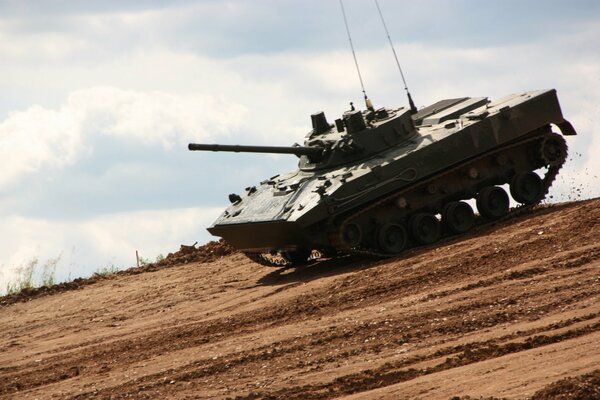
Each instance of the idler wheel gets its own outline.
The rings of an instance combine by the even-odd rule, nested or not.
[[[510,192],[512,196],[517,202],[528,205],[538,202],[542,197],[544,193],[544,187],[542,179],[534,172],[525,172],[515,175],[510,184]]]
[[[464,233],[473,227],[475,220],[474,211],[468,203],[461,201],[455,201],[447,204],[442,213],[442,219],[443,223],[448,230],[454,233]]]
[[[433,214],[427,213],[417,213],[411,217],[409,222],[411,234],[416,241],[421,244],[430,244],[435,242],[441,237],[441,226],[439,221]]]
[[[489,219],[497,219],[507,215],[509,208],[509,198],[505,190],[497,186],[490,186],[482,189],[478,194],[476,199],[477,209],[482,216]]]
[[[356,247],[361,244],[362,236],[362,230],[360,226],[356,223],[350,223],[345,226],[343,231],[342,236],[344,243],[347,247]]]
[[[545,165],[551,166],[555,166],[560,165],[566,160],[567,154],[567,148],[566,143],[563,137],[557,134],[553,133],[546,136],[543,140],[541,146],[541,157]]]
[[[386,223],[379,228],[377,234],[377,240],[380,248],[386,253],[394,254],[399,253],[406,247],[408,240],[408,235],[404,226],[394,223]]]

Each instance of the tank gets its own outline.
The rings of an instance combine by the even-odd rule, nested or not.
[[[221,237],[254,260],[264,265],[287,266],[304,264],[319,258],[336,257],[353,253],[392,256],[414,246],[433,245],[441,239],[464,233],[477,224],[505,218],[516,210],[523,210],[537,204],[544,198],[568,154],[564,136],[577,134],[571,124],[563,118],[556,91],[552,89],[513,94],[495,101],[482,97],[467,97],[442,100],[418,110],[401,107],[357,110],[353,106],[331,125],[322,111],[311,115],[312,129],[305,137],[304,144],[286,147],[189,144],[189,150],[295,154],[299,159],[298,169],[275,175],[236,194],[229,195],[230,205],[207,230],[212,234]],[[510,195],[519,206],[510,209]],[[477,214],[470,204],[476,204]]]

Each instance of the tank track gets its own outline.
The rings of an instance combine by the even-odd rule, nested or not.
[[[286,268],[296,266],[293,262],[281,254],[272,255],[267,253],[244,252],[244,255],[251,260],[261,265],[271,267],[282,267]]]
[[[251,260],[264,266],[287,268],[299,266],[304,266],[313,264],[323,257],[323,253],[319,252],[313,251],[305,262],[296,262],[286,255],[285,252],[279,252],[273,255],[268,253],[244,252],[244,255]]]
[[[558,136],[564,144],[564,152],[565,156],[558,165],[549,165],[547,171],[543,178],[543,192],[538,201],[532,204],[525,205],[521,205],[509,211],[506,215],[501,218],[488,221],[478,218],[478,222],[475,227],[480,228],[493,225],[518,216],[530,210],[541,202],[547,195],[552,184],[566,160],[567,146],[562,136],[552,132],[546,132],[497,149],[495,151],[486,153],[467,162],[459,164],[449,170],[445,171],[443,175],[435,175],[425,180],[420,181],[415,185],[389,195],[372,204],[368,207],[360,210],[347,216],[339,224],[336,229],[330,232],[329,237],[331,242],[340,253],[346,254],[360,255],[381,258],[388,258],[395,257],[403,253],[383,253],[375,249],[358,247],[352,248],[347,247],[344,242],[342,236],[343,230],[347,224],[358,217],[375,209],[385,203],[412,190],[416,187],[425,185],[442,176],[450,174],[460,169],[467,167],[471,164],[488,157],[492,157],[497,154],[533,142],[543,140],[547,137],[552,136]],[[436,243],[429,245],[413,246],[409,249],[415,249],[435,246],[461,236],[463,234],[455,234],[453,235],[447,235],[441,238]]]

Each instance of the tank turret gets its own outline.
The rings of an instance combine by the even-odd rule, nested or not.
[[[291,146],[262,146],[240,145],[204,144],[189,143],[188,150],[286,154],[293,154],[300,157],[299,168],[303,170],[311,170],[329,168],[366,158],[386,150],[391,146],[404,142],[416,134],[410,110],[402,108],[393,109],[383,109],[360,111],[354,110],[348,111],[334,124],[329,124],[322,111],[311,115],[312,129],[306,136],[304,146],[297,145]]]

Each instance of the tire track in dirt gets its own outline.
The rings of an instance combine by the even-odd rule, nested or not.
[[[531,214],[482,230],[436,248],[414,250],[399,258],[381,261],[351,257],[323,262],[303,269],[280,271],[256,266],[240,255],[231,255],[211,263],[174,266],[141,274],[121,276],[83,288],[0,308],[0,323],[8,328],[0,332],[0,398],[11,398],[15,396],[77,398],[329,398],[381,390],[423,379],[433,382],[448,371],[491,362],[534,350],[566,345],[598,334],[600,330],[600,268],[600,199],[538,209]],[[531,391],[542,383],[538,380],[523,387]],[[600,359],[598,350],[589,348],[588,355]],[[556,381],[569,372],[551,376]]]
[[[49,365],[36,376],[43,376],[45,380],[37,382],[37,386],[69,378],[75,373],[71,367],[62,367],[61,364],[76,365],[87,368],[85,360],[91,357],[96,362],[109,359],[114,362],[122,362],[125,357],[131,362],[147,357],[148,347],[157,353],[164,352],[167,346],[170,351],[196,346],[216,340],[231,331],[240,333],[259,322],[266,320],[271,324],[278,324],[284,322],[280,319],[273,321],[273,316],[282,315],[281,310],[289,310],[291,304],[284,304],[272,309],[268,309],[257,315],[240,315],[237,322],[233,323],[228,319],[216,321],[208,326],[203,325],[179,329],[178,331],[160,335],[154,333],[131,340],[112,343],[110,350],[104,349],[105,344],[98,344],[84,355],[74,354],[80,358],[70,358],[63,353],[56,359],[47,360]],[[460,321],[452,326],[430,327],[431,331],[439,334],[464,333],[512,320],[518,315],[525,313],[538,313],[556,306],[552,303],[548,304],[537,302],[535,309],[528,309],[525,305],[510,313],[502,311],[489,312],[489,306],[499,306],[498,300],[470,302],[467,306],[461,304],[455,308],[446,307],[443,312],[437,311],[423,313],[420,317],[422,321],[436,320],[441,317],[449,319],[468,314],[474,316],[476,311],[481,310],[482,316],[476,318],[476,321]],[[314,315],[315,313],[326,314],[326,308],[331,308],[331,303],[338,304],[337,300],[326,303],[319,301],[323,293],[317,293],[307,302],[308,306],[295,315]],[[598,294],[598,289],[590,291],[585,291],[571,298],[561,298],[560,303],[564,305],[576,301],[580,298]],[[527,278],[542,271],[538,269],[529,269],[517,274],[511,272],[508,276],[510,280]],[[359,342],[369,335],[369,329],[359,329],[346,335]],[[380,290],[376,289],[370,293],[349,294],[350,299],[370,297],[374,299],[381,295]],[[411,335],[419,335],[425,328],[417,323],[412,325],[415,332]],[[517,304],[525,300],[519,297],[512,297],[510,303]],[[140,347],[141,353],[136,353],[137,342],[144,342],[146,347]],[[554,290],[566,293],[569,288],[557,286]],[[581,283],[575,283],[574,288],[580,287]],[[35,368],[36,363],[28,365]],[[28,384],[34,387],[34,381]],[[255,327],[252,331],[262,327]]]

